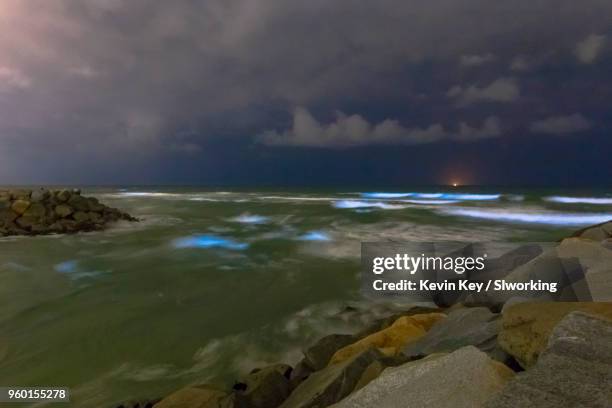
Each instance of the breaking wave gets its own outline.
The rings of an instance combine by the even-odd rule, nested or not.
[[[612,219],[612,213],[569,213],[547,212],[520,212],[504,209],[485,209],[463,208],[447,208],[439,210],[442,214],[449,215],[483,219],[497,221],[557,225],[578,226],[602,223]]]

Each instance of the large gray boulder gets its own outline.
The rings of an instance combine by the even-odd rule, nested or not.
[[[612,248],[607,247],[600,242],[582,238],[570,238],[562,241],[556,249],[558,256],[563,259],[568,259],[573,258],[578,259],[584,271],[584,282],[574,282],[571,284],[575,287],[581,283],[585,286],[582,290],[595,301],[604,302],[612,301]],[[588,299],[578,299],[581,300],[590,300]]]
[[[334,406],[334,408],[420,408],[424,407],[447,408],[481,408],[489,399],[502,390],[507,381],[514,376],[514,372],[504,365],[491,359],[488,355],[471,346],[467,346],[446,355],[435,355],[397,367],[385,369],[381,375],[364,387]]]
[[[578,231],[571,236],[575,237],[579,237],[591,240],[597,241],[601,241],[612,237],[612,221],[608,221],[608,222],[592,226],[590,226]]]
[[[501,321],[500,316],[483,307],[456,309],[449,313],[447,318],[436,323],[423,337],[408,345],[404,350],[404,354],[411,357],[443,352],[451,352],[463,347],[471,345],[477,347],[482,351],[495,353],[501,357],[504,353],[498,349],[496,339],[501,327]]]
[[[579,312],[573,312],[568,315],[555,327],[550,336],[547,347],[534,367],[518,375],[508,384],[504,390],[487,404],[487,408],[508,408],[535,407],[542,408],[575,407],[608,408],[612,406],[612,321],[607,319]]]
[[[374,362],[379,360],[383,357],[381,353],[374,349],[369,349],[341,363],[331,365],[321,370],[314,373],[303,382],[291,393],[289,397],[281,406],[281,408],[315,408],[326,407],[339,401],[351,393],[359,383],[363,375],[366,371]]]

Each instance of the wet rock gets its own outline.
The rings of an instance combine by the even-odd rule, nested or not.
[[[126,402],[119,405],[115,408],[153,408],[157,403],[161,401],[160,399],[155,399],[157,400],[152,400],[134,401]]]
[[[60,202],[67,202],[71,197],[71,193],[67,190],[60,190],[55,193],[55,198]]]
[[[48,199],[50,194],[48,190],[44,189],[40,189],[32,192],[30,198],[32,202],[39,202]]]
[[[380,376],[380,375],[384,370],[387,366],[381,361],[374,361],[366,368],[360,377],[353,391],[354,392],[364,387],[372,381]]]
[[[89,203],[88,199],[82,196],[78,195],[71,195],[70,199],[68,200],[68,204],[75,209],[75,210],[84,212],[89,211]]]
[[[361,352],[372,347],[380,349],[385,355],[397,355],[407,344],[420,338],[437,322],[447,316],[439,312],[400,317],[389,327],[366,337],[337,351],[330,360],[330,364],[335,364],[344,361]]]
[[[90,217],[89,217],[88,213],[81,211],[77,211],[72,215],[73,219],[77,222],[85,222],[89,221]]]
[[[31,203],[28,201],[20,199],[13,201],[11,208],[13,211],[19,215],[23,215],[28,208],[30,207]]]
[[[447,318],[439,321],[421,338],[409,344],[404,350],[404,354],[410,357],[443,352],[450,352],[468,345],[475,346],[484,352],[494,352],[497,346],[496,338],[501,327],[501,321],[500,316],[483,307],[457,309],[449,313]]]
[[[340,349],[352,343],[356,340],[354,336],[343,334],[331,334],[320,339],[316,343],[304,350],[304,360],[307,365],[315,371],[319,370],[327,366],[332,356]]]
[[[290,391],[294,389],[301,383],[309,377],[314,371],[303,359],[295,367],[292,371],[290,377],[289,381],[289,385]]]
[[[368,349],[339,364],[331,365],[321,370],[314,373],[303,382],[291,393],[289,397],[281,406],[281,408],[311,408],[326,407],[339,401],[351,393],[359,382],[364,372],[373,362],[378,360],[382,357],[381,353],[374,349]]]
[[[450,408],[477,408],[482,406],[497,393],[501,391],[504,386],[515,374],[508,367],[492,359],[486,354],[471,346],[467,346],[448,354],[438,354],[397,367],[385,369],[382,374],[363,388],[334,406],[334,408],[419,408],[423,407]]]
[[[240,382],[236,383],[233,388],[236,392],[242,395],[250,408],[276,408],[286,399],[290,392],[289,380],[292,369],[290,366],[283,364],[274,365],[255,370],[252,372]]]
[[[555,326],[568,314],[575,311],[579,311],[612,319],[612,303],[564,302],[557,302],[535,303],[527,302],[512,305],[504,310],[502,320],[502,328],[498,336],[498,342],[502,349],[516,359],[522,367],[527,368],[533,366],[546,346],[550,334]]]
[[[138,220],[118,210],[107,207],[94,198],[87,198],[67,190],[51,191],[40,189],[33,192],[20,190],[0,190],[0,232],[1,236],[20,235],[33,235],[57,233],[70,233],[103,229],[108,223],[120,220],[135,221]],[[66,203],[76,203],[82,210],[75,211],[75,207]],[[100,211],[91,211],[92,208]]]
[[[46,215],[46,211],[47,211],[44,205],[40,203],[36,202],[33,202],[23,214],[23,217],[29,217],[41,220]]]
[[[18,226],[25,230],[31,230],[33,226],[35,226],[40,223],[39,219],[34,217],[22,216],[17,219],[16,222]]]
[[[229,394],[215,387],[207,385],[202,385],[198,386],[193,386],[184,388],[176,392],[161,400],[159,403],[155,404],[155,408],[235,408],[242,407],[245,405],[239,405],[235,403],[235,398],[233,394]]]
[[[580,237],[586,239],[597,241],[601,241],[612,237],[612,221],[588,227],[578,231],[571,236],[575,237]]]
[[[69,217],[74,212],[73,208],[66,204],[61,204],[55,207],[55,212],[59,217],[64,218]]]
[[[391,326],[395,321],[401,317],[419,314],[436,313],[442,313],[443,310],[437,307],[417,306],[413,306],[405,310],[389,310],[385,312],[385,316],[377,319],[355,335],[355,337],[362,338]]]
[[[14,201],[15,200],[25,200],[29,201],[31,196],[32,191],[31,190],[23,189],[12,189],[14,190],[9,190],[8,193]]]
[[[591,300],[601,302],[605,302],[612,301],[612,250],[599,242],[582,238],[570,238],[562,241],[557,248],[556,251],[560,258],[577,258],[584,270],[584,275],[583,280],[572,282],[571,285],[578,300]]]
[[[9,223],[12,223],[19,215],[12,210],[13,209],[5,208],[0,208],[0,225],[5,225]]]
[[[487,408],[539,407],[544,408],[570,407],[580,407],[607,408],[612,406],[612,321],[607,319],[579,312],[572,312],[562,319],[550,334],[547,346],[535,365],[529,370],[516,376],[504,389],[502,393],[496,396],[487,404]]]

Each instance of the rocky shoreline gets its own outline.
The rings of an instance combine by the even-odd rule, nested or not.
[[[49,190],[41,188],[36,190],[17,189],[5,190],[0,190],[0,236],[35,235],[57,234],[99,230],[106,228],[109,224],[120,220],[131,221],[138,221],[137,219],[117,209],[109,207],[101,203],[94,197],[84,197],[79,189],[71,189]]]
[[[530,299],[515,299],[502,304],[485,306],[463,302],[450,307],[414,306],[399,309],[388,305],[384,316],[354,335],[332,334],[324,337],[303,350],[303,358],[294,367],[281,363],[255,369],[225,389],[206,384],[187,386],[162,399],[121,404],[116,408],[339,408],[474,407],[497,408],[522,407],[612,407],[612,307],[610,286],[604,286],[604,290],[593,290],[593,300],[607,300],[602,302],[553,302]],[[612,221],[582,230],[562,241],[556,253],[560,260],[577,259],[584,267],[583,282],[570,282],[567,286],[590,285],[594,288],[612,282]],[[507,275],[513,278],[521,277],[532,268],[542,268],[542,259],[550,259],[551,253],[530,256]],[[347,314],[359,322],[370,310],[347,307]],[[563,274],[564,262],[557,262]],[[548,274],[553,270],[547,262]]]

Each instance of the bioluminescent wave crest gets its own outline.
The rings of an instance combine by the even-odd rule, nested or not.
[[[262,216],[258,215],[254,215],[245,213],[231,219],[231,221],[246,224],[261,224],[266,223],[269,221],[269,217]]]
[[[424,205],[432,205],[451,204],[460,202],[460,200],[445,200],[425,199],[404,199],[400,201],[403,203],[419,204]]]
[[[444,193],[439,197],[445,199],[457,200],[476,201],[486,201],[497,200],[501,198],[501,194],[471,194],[449,193]]]
[[[365,198],[384,199],[395,199],[400,198],[411,197],[415,195],[415,193],[392,193],[376,192],[373,192],[369,193],[361,193],[361,196]]]
[[[403,205],[392,204],[381,202],[368,201],[352,200],[340,200],[332,203],[332,207],[340,209],[348,209],[369,208],[392,209],[403,209],[407,207]]]
[[[75,272],[77,269],[77,265],[78,265],[77,261],[73,260],[68,260],[70,261],[65,261],[57,264],[54,266],[54,270],[60,273],[66,273],[66,274]]]
[[[456,200],[468,200],[479,201],[498,200],[501,196],[501,194],[479,194],[457,193],[427,193],[415,192],[397,193],[375,192],[370,193],[362,193],[361,196],[365,198],[376,199],[395,199],[408,198],[431,199]]]
[[[543,198],[546,201],[558,203],[575,204],[573,203],[580,204],[585,204],[608,205],[612,205],[612,198],[585,197],[579,197],[557,196],[551,196]]]
[[[439,211],[445,215],[449,215],[483,219],[495,221],[529,223],[555,225],[578,226],[602,223],[607,221],[612,220],[612,213],[556,213],[550,212],[546,213],[526,212],[516,212],[498,209],[496,210],[476,209],[462,208],[446,208]]]
[[[200,248],[204,249],[213,248],[221,248],[235,250],[242,250],[249,247],[249,243],[238,242],[231,239],[213,235],[194,235],[192,236],[180,238],[173,241],[173,246],[176,248]]]
[[[326,233],[321,231],[310,231],[298,237],[298,240],[307,241],[331,241],[331,237]]]

